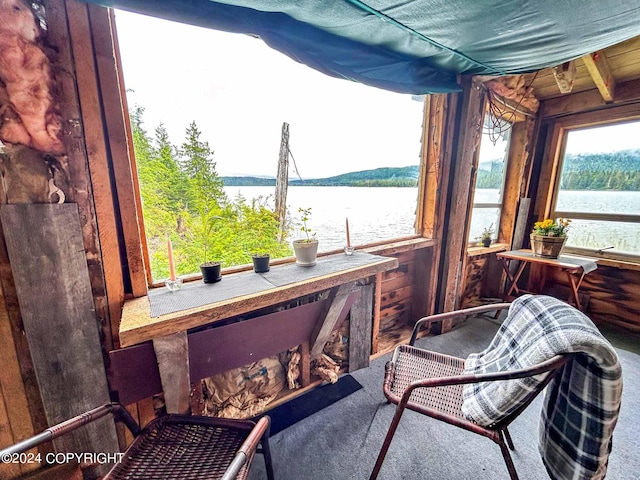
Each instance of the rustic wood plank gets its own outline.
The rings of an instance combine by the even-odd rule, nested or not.
[[[414,288],[412,285],[408,285],[397,289],[383,292],[381,296],[381,310],[383,310],[389,306],[412,297],[413,295]]]
[[[310,353],[312,360],[319,356],[323,353],[323,349],[333,331],[337,326],[338,322],[341,318],[341,314],[346,304],[350,294],[355,287],[353,284],[343,284],[331,291],[328,302],[328,308],[326,312],[321,318],[313,332],[310,339],[311,348]]]
[[[17,440],[12,432],[10,419],[3,399],[9,398],[9,395],[4,393],[2,382],[0,380],[0,448],[7,447],[17,442]],[[0,478],[17,478],[21,473],[21,468],[19,463],[0,462]]]
[[[446,281],[443,307],[445,311],[455,310],[458,305],[460,290],[463,278],[462,265],[466,250],[469,226],[466,221],[470,207],[472,181],[476,155],[481,135],[484,111],[484,91],[473,84],[471,79],[464,77],[463,82],[463,104],[461,110],[463,124],[459,132],[458,147],[453,174],[455,178],[451,194],[451,205],[449,210],[447,232],[444,245],[445,266],[444,270]],[[443,332],[447,331],[448,322],[443,322]]]
[[[373,299],[374,285],[365,285],[359,287],[359,297],[351,308],[349,328],[349,373],[369,366],[369,361],[371,353],[371,339],[373,308]]]
[[[191,387],[189,367],[188,342],[186,332],[179,332],[170,335],[153,339],[153,345],[157,360],[163,389],[167,413],[189,414],[190,410],[190,397]]]
[[[76,204],[33,205],[1,205],[0,214],[25,327],[47,418],[50,424],[58,423],[109,401],[109,396],[87,267]],[[55,442],[61,451],[76,452],[112,452],[118,449],[113,422],[107,419],[84,429],[62,437]]]
[[[140,241],[140,232],[138,227],[137,208],[130,207],[139,203],[139,197],[136,197],[130,157],[134,153],[129,148],[124,112],[128,112],[127,108],[116,38],[115,22],[113,11],[100,6],[89,4],[88,8],[90,20],[91,35],[95,51],[100,94],[102,99],[109,99],[102,103],[109,147],[109,165],[113,174],[117,205],[117,218],[122,229],[123,241],[126,254],[126,261],[133,297],[147,295],[147,284]]]
[[[0,412],[0,448],[7,446],[30,437],[37,433],[32,424],[27,393],[21,375],[17,351],[13,341],[10,320],[6,307],[2,286],[0,284],[0,340],[0,365],[0,408],[3,413]],[[39,468],[37,464],[22,463],[18,467],[18,472],[26,472]],[[4,466],[0,464],[0,475]]]
[[[143,342],[158,336],[162,336],[218,321],[227,318],[281,303],[291,299],[298,298],[339,285],[352,282],[397,267],[397,258],[377,257],[365,265],[344,269],[333,273],[317,276],[286,285],[232,298],[207,305],[154,318],[151,317],[148,297],[141,297],[125,302],[120,329],[120,337],[121,345],[125,346]],[[232,275],[256,275],[251,271],[237,273]]]
[[[383,292],[392,292],[396,290],[399,290],[405,287],[413,287],[413,274],[406,274],[404,275],[400,275],[396,277],[386,281],[383,280],[382,284],[382,288]]]
[[[117,223],[107,154],[99,90],[96,82],[97,74],[95,67],[93,44],[91,39],[87,4],[79,2],[67,0],[66,3],[71,46],[77,74],[76,78],[79,104],[82,111],[83,135],[85,142],[94,201],[102,261],[103,276],[105,284],[112,338],[115,347],[118,343],[118,331],[120,314],[124,298],[124,291]]]
[[[604,100],[597,89],[594,89],[566,96],[550,99],[544,102],[543,114],[544,118],[552,118],[570,115],[583,112],[593,111],[618,105],[624,105],[636,102],[640,99],[640,79],[637,79],[617,84],[615,97],[611,103],[609,104]]]

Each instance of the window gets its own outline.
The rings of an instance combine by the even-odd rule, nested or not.
[[[489,114],[485,115],[483,132],[480,145],[476,180],[469,238],[469,242],[476,243],[484,229],[492,228],[494,232],[493,240],[497,239],[502,209],[503,194],[508,154],[511,128],[504,128],[505,123],[499,123],[504,126],[498,131],[489,130],[490,119]]]
[[[291,227],[289,240],[297,238],[298,207],[313,208],[309,226],[318,237],[320,252],[341,249],[345,243],[345,217],[349,219],[352,244],[359,245],[414,235],[423,100],[323,75],[282,55],[254,37],[200,28],[119,11],[115,11],[123,73],[131,115],[149,259],[154,281],[168,276],[167,236],[172,241],[178,275],[197,272],[199,262],[223,259],[223,267],[251,263],[250,253],[259,249],[281,257],[293,254],[289,244],[265,247],[258,237],[279,237],[271,228],[256,235],[255,228],[266,223],[266,210],[272,209],[283,122],[289,123],[289,181],[332,178],[333,184],[289,186],[287,203]],[[231,184],[231,177],[254,176],[253,184]]]
[[[564,147],[551,216],[553,218],[564,217],[572,219],[571,225],[565,250],[570,251],[600,254],[611,257],[640,256],[640,120],[628,122],[565,130]]]

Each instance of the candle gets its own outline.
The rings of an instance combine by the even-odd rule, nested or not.
[[[167,239],[168,257],[169,263],[170,279],[173,281],[177,280],[176,279],[175,267],[171,240],[168,237]]]
[[[346,218],[346,241],[347,247],[351,247],[350,237],[349,224],[348,218]]]

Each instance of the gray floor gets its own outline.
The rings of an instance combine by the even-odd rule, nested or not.
[[[368,479],[396,406],[386,404],[381,386],[385,364],[390,354],[373,361],[371,367],[352,373],[364,388],[270,438],[276,476],[278,480],[319,480]],[[378,479],[410,480],[414,479],[479,480],[509,479],[508,474],[498,447],[490,440],[409,411],[403,416]],[[636,480],[640,469],[640,434],[637,427],[640,413],[640,355],[618,348],[624,376],[624,388],[621,412],[615,432],[607,480]],[[542,399],[538,398],[509,428],[516,448],[513,458],[521,479],[549,479],[537,450],[537,431]],[[498,327],[497,320],[473,319],[448,334],[421,339],[419,345],[429,349],[462,357],[482,349],[491,341]],[[250,475],[251,480],[266,479],[262,458],[256,457]]]

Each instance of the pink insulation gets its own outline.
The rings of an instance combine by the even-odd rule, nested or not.
[[[42,32],[34,14],[29,5],[22,0],[0,0],[0,74],[0,142],[25,145],[41,151],[58,155],[64,153],[64,147],[59,137],[62,129],[60,116],[56,110],[52,92],[53,81],[50,62],[38,42]]]

